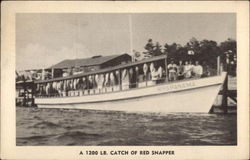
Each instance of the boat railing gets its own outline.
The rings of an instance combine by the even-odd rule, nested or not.
[[[147,81],[132,83],[119,85],[119,84],[116,85],[104,86],[100,88],[95,87],[97,88],[85,89],[74,89],[66,91],[63,91],[59,93],[42,94],[38,94],[35,96],[41,98],[58,97],[65,97],[82,96],[87,95],[102,94],[106,93],[122,91],[126,90],[130,90],[132,89],[146,87],[156,85],[165,82],[166,78],[160,78],[156,80],[158,81],[147,80]]]
[[[94,95],[110,93],[124,91],[136,89],[141,88],[149,87],[158,85],[163,84],[170,84],[176,82],[187,81],[204,78],[206,77],[196,77],[186,78],[181,80],[177,80],[169,81],[168,78],[164,77],[163,78],[159,78],[156,80],[144,80],[146,81],[132,83],[119,85],[120,84],[115,85],[105,86],[98,88],[98,87],[86,89],[73,89],[65,91],[57,91],[53,93],[47,94],[36,94],[36,97],[39,98],[43,98],[70,97],[85,96],[90,95]],[[208,77],[213,77],[218,75],[211,75]]]

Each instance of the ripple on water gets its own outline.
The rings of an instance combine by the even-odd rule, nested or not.
[[[28,145],[26,146],[49,145],[53,146],[60,145],[109,145],[237,145],[237,115],[217,115],[213,114],[173,113],[169,114],[155,113],[131,113],[111,111],[76,110],[64,109],[48,109],[26,108],[16,107],[17,133],[17,145]]]

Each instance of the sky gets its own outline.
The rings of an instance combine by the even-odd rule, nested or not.
[[[184,46],[193,36],[198,40],[208,39],[206,40],[213,40],[219,43],[231,38],[236,40],[236,15],[232,13],[139,13],[135,14],[117,13],[58,13],[18,13],[16,16],[16,70],[37,69],[49,67],[65,59],[86,58],[98,55],[112,55],[117,54],[130,53],[131,47],[135,50],[140,52],[144,51],[144,47],[148,39],[152,38],[154,42],[159,42],[163,47],[165,43],[171,44],[175,42]],[[129,37],[132,32],[132,38]],[[128,20],[131,16],[131,21]]]

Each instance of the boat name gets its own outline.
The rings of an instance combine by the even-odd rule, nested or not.
[[[183,89],[193,87],[195,86],[195,82],[191,81],[193,82],[187,82],[183,83],[175,84],[168,85],[158,89],[161,91],[164,90],[165,91],[169,91]]]

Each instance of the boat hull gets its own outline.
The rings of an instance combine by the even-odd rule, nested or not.
[[[148,87],[139,88],[128,90],[123,91],[113,92],[102,94],[81,96],[69,97],[45,98],[36,98],[35,102],[39,108],[60,108],[77,109],[100,110],[127,111],[125,112],[158,112],[162,113],[177,112],[195,112],[208,113],[212,105],[215,100],[218,93],[225,78],[225,72],[220,76],[198,79],[167,83],[162,84]]]

